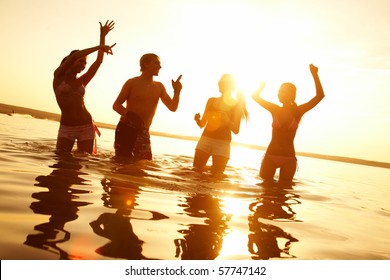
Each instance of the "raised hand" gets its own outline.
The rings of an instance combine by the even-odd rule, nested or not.
[[[104,23],[104,27],[101,22],[99,22],[100,26],[100,32],[101,36],[105,36],[104,37],[113,29],[115,24],[114,21],[109,21],[107,20],[105,24]]]
[[[264,89],[266,84],[263,80],[261,83],[260,81],[260,84],[257,90],[258,92],[262,92]]]
[[[310,71],[312,74],[313,75],[317,75],[318,73],[318,67],[317,67],[312,64],[310,64]]]
[[[112,49],[116,44],[116,43],[110,46],[102,46],[102,49],[105,53],[113,55],[111,54],[113,54]]]
[[[259,98],[259,96],[264,89],[266,84],[264,81],[262,81],[259,86],[257,90],[252,94],[252,98],[256,99],[258,96]]]
[[[180,75],[175,82],[174,80],[170,81],[172,82],[172,86],[174,90],[174,93],[178,94],[179,93],[180,93],[182,88],[182,84],[181,84],[180,80],[182,77],[182,75]]]
[[[194,119],[197,125],[201,128],[204,126],[201,122],[201,117],[200,113],[196,113],[194,116]]]

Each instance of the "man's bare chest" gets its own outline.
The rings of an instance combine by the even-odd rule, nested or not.
[[[147,88],[133,88],[129,96],[129,101],[139,104],[157,104],[159,100],[160,95],[159,91],[155,88],[151,88],[145,87]]]

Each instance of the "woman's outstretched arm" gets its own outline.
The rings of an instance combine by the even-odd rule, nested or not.
[[[255,101],[264,108],[272,113],[278,108],[278,105],[272,103],[265,100],[260,96],[265,86],[265,82],[261,82],[259,87],[252,95],[252,99]]]
[[[107,53],[111,53],[112,52],[111,48],[114,46],[99,46],[101,45],[89,48],[77,51],[74,52],[64,59],[62,63],[60,65],[54,72],[53,87],[56,88],[60,82],[61,82],[62,78],[65,74],[78,59],[85,57],[90,54],[100,49],[104,49],[102,50]]]
[[[97,72],[100,66],[103,61],[104,54],[107,50],[101,47],[98,51],[97,57],[95,61],[90,67],[86,73],[82,75],[83,85],[86,86],[95,75]],[[105,25],[103,26],[99,21],[100,27],[100,42],[99,46],[103,47],[104,45],[105,47],[105,38],[108,33],[114,28],[114,22],[112,21],[106,21]],[[115,44],[111,46],[110,47],[108,52],[106,53],[111,54],[112,54],[112,47],[116,45]]]

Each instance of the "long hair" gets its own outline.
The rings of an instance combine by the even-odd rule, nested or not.
[[[246,106],[246,102],[245,97],[243,92],[239,91],[237,93],[237,99],[238,103],[237,105],[241,107],[242,114],[241,119],[248,121],[249,119],[249,113]]]
[[[237,103],[236,106],[240,106],[241,108],[241,114],[242,112],[241,118],[246,120],[247,122],[249,118],[249,114],[246,107],[246,102],[245,97],[243,92],[239,91],[237,91],[236,95],[237,99]],[[223,84],[222,83],[232,91],[236,90],[236,81],[234,75],[230,74],[223,74],[219,81],[219,84]]]

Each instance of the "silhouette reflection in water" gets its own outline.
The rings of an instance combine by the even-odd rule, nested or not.
[[[77,212],[79,207],[88,205],[90,203],[74,200],[78,199],[80,194],[88,193],[88,191],[77,189],[71,186],[78,185],[85,185],[87,181],[78,176],[83,175],[80,171],[82,166],[78,160],[69,155],[59,157],[58,162],[50,167],[54,169],[50,175],[37,177],[35,186],[47,188],[47,191],[36,192],[32,194],[32,198],[38,200],[31,203],[30,207],[35,214],[51,215],[47,223],[38,224],[33,228],[40,233],[28,234],[24,244],[51,252],[59,255],[59,259],[63,260],[70,259],[79,259],[79,256],[72,255],[59,247],[59,244],[69,241],[71,237],[71,233],[65,229],[65,224],[78,218]]]
[[[252,255],[252,259],[264,259],[290,257],[296,257],[290,254],[290,247],[293,242],[298,242],[298,239],[294,238],[293,236],[277,226],[261,222],[260,219],[264,219],[280,221],[296,221],[296,213],[292,210],[292,205],[299,204],[298,196],[290,191],[278,188],[273,188],[265,188],[263,192],[259,197],[256,202],[249,204],[249,210],[253,213],[248,216],[248,222],[250,234],[248,236],[248,250]],[[279,248],[278,240],[282,239],[286,240],[283,249]]]
[[[110,242],[95,250],[97,253],[106,257],[137,260],[145,259],[149,259],[142,254],[142,248],[144,241],[139,238],[134,232],[133,227],[131,223],[131,219],[150,220],[159,220],[169,218],[160,213],[153,211],[138,209],[134,209],[137,205],[136,200],[139,194],[139,187],[127,181],[126,182],[114,179],[106,179],[101,180],[105,192],[102,197],[105,207],[117,210],[113,213],[106,212],[100,215],[96,220],[91,222],[90,224],[95,234],[110,240]],[[142,211],[151,213],[151,218],[137,218],[132,216],[133,211]]]
[[[223,239],[228,227],[227,226],[230,216],[225,215],[221,210],[219,199],[210,195],[196,194],[192,196],[186,197],[186,203],[180,205],[189,216],[199,218],[206,218],[203,224],[189,224],[187,229],[179,230],[185,237],[181,239],[175,239],[174,243],[176,247],[176,258],[180,257],[184,260],[212,260],[219,256],[220,251],[222,247]]]

